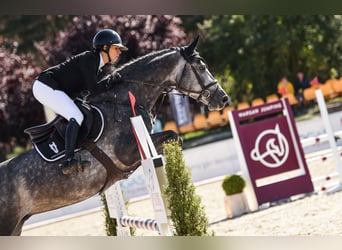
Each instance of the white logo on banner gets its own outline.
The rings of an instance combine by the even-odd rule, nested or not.
[[[289,153],[289,147],[288,142],[286,138],[280,131],[279,124],[276,124],[275,128],[266,130],[259,134],[256,140],[254,148],[251,152],[250,156],[254,161],[258,161],[267,167],[271,168],[275,168],[279,167],[287,160]],[[267,141],[261,141],[265,136],[270,137]]]

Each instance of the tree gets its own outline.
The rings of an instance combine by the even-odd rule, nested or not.
[[[263,97],[276,91],[276,85],[282,76],[286,76],[291,79],[297,71],[302,71],[311,77],[317,74],[324,78],[329,78],[331,67],[341,71],[341,54],[342,50],[341,35],[341,16],[333,16],[314,15],[306,16],[288,16],[248,15],[244,16],[236,15],[218,15],[204,20],[200,26],[201,35],[205,38],[201,48],[202,54],[208,61],[215,74],[233,77],[234,82],[230,91],[234,99],[239,101],[249,100],[255,96]]]
[[[40,41],[48,39],[54,39],[55,35],[67,25],[72,20],[73,16],[55,15],[15,15],[7,16],[5,15],[0,17],[0,40],[2,36],[8,39],[14,40],[18,42],[18,47],[17,49],[19,54],[23,52],[29,52],[34,53],[35,51],[34,43]]]
[[[185,45],[187,39],[184,31],[181,25],[181,20],[175,16],[163,15],[140,15],[136,16],[126,15],[124,16],[84,16],[74,17],[73,21],[66,31],[60,31],[55,40],[43,41],[37,44],[37,48],[41,54],[46,60],[46,65],[54,65],[64,60],[71,55],[79,53],[85,50],[91,49],[92,43],[92,39],[96,32],[104,28],[109,28],[113,29],[119,33],[123,42],[130,50],[121,55],[120,59],[120,63],[124,63],[132,59],[147,53],[153,51],[174,46]]]
[[[44,120],[43,111],[41,106],[33,97],[31,87],[35,76],[40,69],[34,62],[34,56],[30,53],[19,55],[17,53],[17,43],[12,41],[4,40],[0,45],[0,60],[2,65],[0,69],[0,146],[3,153],[0,157],[0,161],[4,160],[6,156],[5,154],[11,152],[14,142],[24,147],[27,142],[27,137],[24,133],[23,130],[28,127],[41,122]],[[5,47],[9,47],[12,46],[11,50],[5,49]]]

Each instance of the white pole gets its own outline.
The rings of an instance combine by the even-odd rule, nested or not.
[[[329,119],[328,113],[326,105],[324,98],[320,89],[317,89],[315,92],[317,101],[324,124],[328,137],[330,145],[333,155],[335,159],[337,169],[340,177],[340,181],[338,185],[327,191],[329,192],[326,193],[334,193],[334,192],[342,190],[342,181],[341,183],[342,177],[342,162],[340,158],[339,154],[334,137],[334,136]]]
[[[119,181],[118,181],[108,189],[105,192],[105,197],[107,201],[107,205],[108,207],[110,218],[116,218],[117,220],[117,228],[116,226],[118,236],[130,236],[130,228],[125,226],[122,226],[119,220],[123,217],[128,215],[127,214],[126,207]]]

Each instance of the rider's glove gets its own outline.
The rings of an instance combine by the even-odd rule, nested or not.
[[[110,79],[111,77],[110,81],[113,82],[110,84],[115,84],[121,82],[122,78],[121,74],[117,72],[116,72],[112,74],[111,73]]]
[[[105,87],[106,90],[110,89],[116,84],[120,82],[122,77],[121,77],[120,73],[117,72],[112,74],[111,75],[104,80],[103,79]],[[103,82],[98,83],[100,84]]]
[[[91,91],[92,96],[93,95],[105,92],[110,89],[116,84],[120,82],[122,78],[121,75],[118,72],[108,75],[97,83]]]
[[[111,89],[113,86],[121,81],[121,76],[118,72],[111,74],[105,78],[100,81],[97,85],[98,85],[98,89],[99,89],[101,93],[101,91],[105,91]]]

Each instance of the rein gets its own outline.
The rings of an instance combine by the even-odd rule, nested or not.
[[[187,95],[192,97],[197,101],[199,101],[202,97],[208,100],[209,104],[211,101],[211,95],[209,90],[207,90],[213,86],[213,85],[217,85],[217,81],[212,82],[207,85],[205,85],[203,80],[202,80],[200,75],[195,68],[191,63],[191,58],[192,58],[197,54],[195,54],[191,56],[186,56],[181,52],[182,55],[186,62],[185,62],[183,70],[179,79],[176,83],[171,85],[165,84],[164,85],[165,88],[169,87],[173,87],[180,90],[184,91]],[[181,86],[183,81],[182,80],[184,77],[186,73],[189,66],[194,73],[198,82],[201,87],[201,90],[197,91],[188,89]],[[145,85],[155,86],[155,82],[150,81],[146,81],[131,79],[122,79],[122,82],[128,82]],[[163,92],[163,100],[161,101],[164,101],[165,95],[169,93],[172,90],[168,90],[165,92]],[[213,96],[215,95],[218,90],[218,86],[216,86],[216,88],[213,94]],[[202,57],[198,57],[202,62],[206,63]],[[183,94],[179,94],[183,96],[185,95]],[[160,106],[158,109],[159,110]]]
[[[184,59],[185,63],[181,74],[179,78],[176,82],[164,82],[158,87],[164,87],[161,100],[151,118],[154,123],[157,116],[160,111],[161,107],[165,100],[166,95],[170,93],[172,89],[176,89],[181,90],[184,94],[178,93],[171,93],[174,95],[187,95],[199,102],[201,98],[206,99],[209,104],[214,96],[220,87],[217,86],[212,96],[209,90],[212,86],[217,85],[217,80],[205,85],[199,73],[191,62],[194,57],[199,58],[206,66],[206,63],[202,57],[197,56],[197,53],[193,53],[192,55],[185,55],[181,48],[180,52]],[[190,70],[192,70],[201,88],[200,90],[193,90],[186,88],[182,86],[186,73]],[[121,83],[133,83],[141,85],[156,86],[156,82],[152,81],[148,81],[132,79],[122,77],[120,84]],[[114,106],[130,104],[125,102],[123,103],[119,102],[118,99],[117,92],[118,84],[114,84],[114,94],[113,99],[109,99],[98,101],[104,103],[114,103]],[[117,107],[114,107],[114,112],[116,115],[117,109],[116,111]]]

